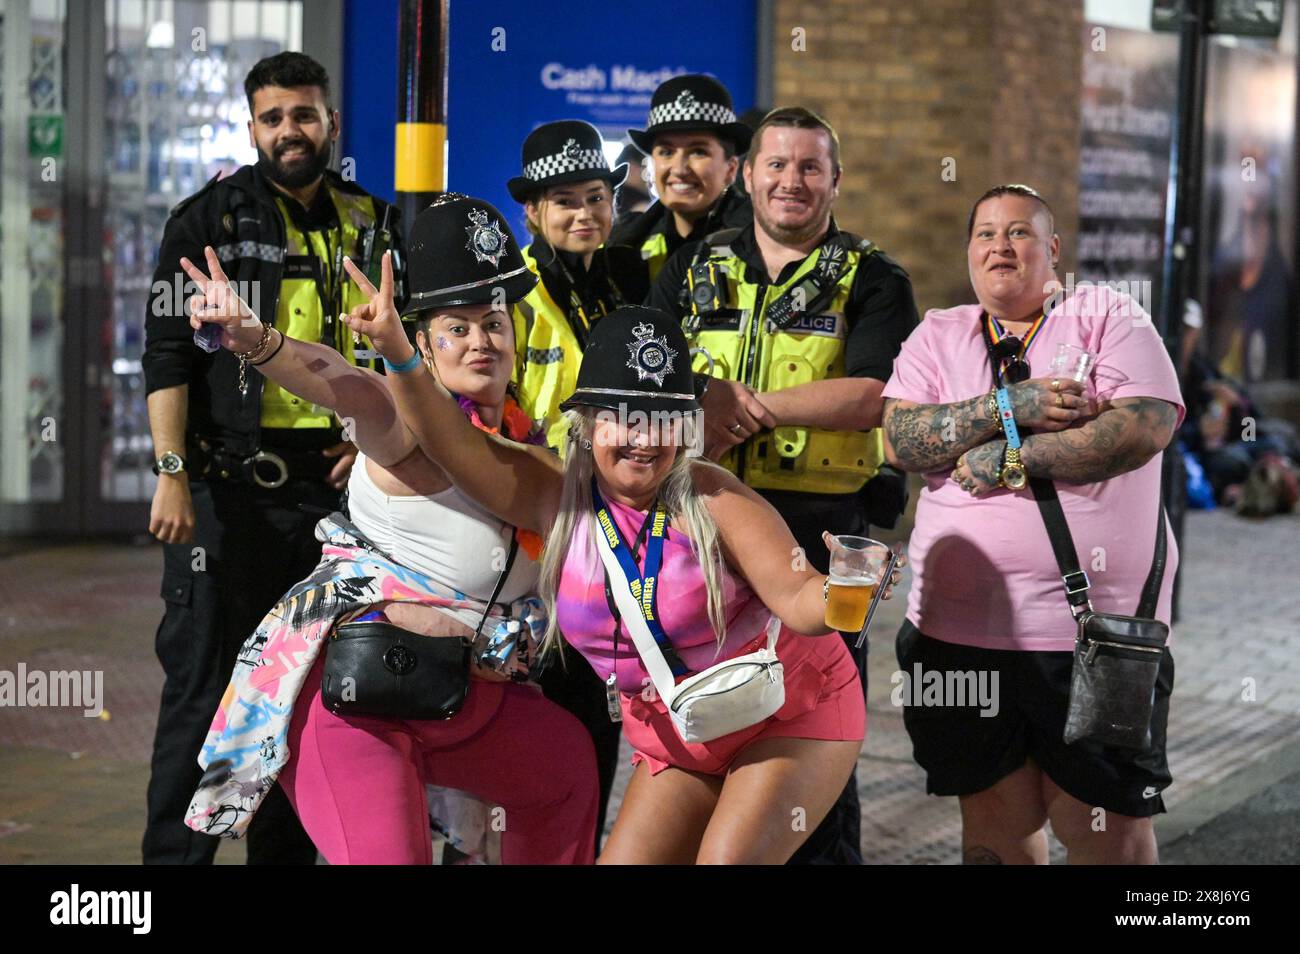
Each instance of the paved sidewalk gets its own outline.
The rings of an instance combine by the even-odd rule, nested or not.
[[[82,544],[0,556],[0,670],[92,669],[104,671],[105,716],[87,720],[79,710],[0,708],[0,862],[138,863],[148,759],[162,681],[151,640],[162,610],[158,590],[162,552],[155,546]],[[1219,511],[1189,514],[1184,554],[1182,619],[1173,632],[1177,674],[1169,731],[1174,782],[1165,799],[1171,811],[1156,826],[1171,861],[1216,861],[1221,842],[1231,860],[1282,861],[1288,845],[1257,836],[1247,849],[1242,842],[1265,819],[1287,813],[1295,832],[1295,778],[1300,765],[1300,597],[1296,571],[1300,516],[1252,523]],[[872,863],[954,863],[960,858],[956,800],[927,797],[897,710],[890,703],[893,643],[905,602],[901,588],[897,598],[883,605],[872,632],[868,736],[860,762],[864,856]],[[217,855],[224,862],[242,861],[243,845],[227,843]]]

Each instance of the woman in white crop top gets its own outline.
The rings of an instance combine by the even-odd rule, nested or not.
[[[467,791],[507,816],[500,848],[503,863],[591,863],[594,856],[599,787],[591,738],[577,719],[544,697],[536,685],[518,682],[476,663],[464,708],[447,721],[338,716],[325,708],[320,699],[321,652],[297,699],[287,740],[291,755],[279,778],[310,836],[330,863],[431,863],[426,784]],[[519,534],[519,551],[496,604],[508,604],[536,592],[540,537],[517,531],[463,496],[433,461],[424,455],[398,415],[384,375],[352,366],[329,346],[290,339],[272,328],[256,370],[299,397],[335,411],[360,452],[350,480],[350,516],[355,526],[396,562],[482,602],[490,599],[513,534]],[[493,290],[503,285],[521,299],[528,288],[505,280],[484,282],[469,295],[423,294],[414,340],[422,359],[459,398],[467,416],[478,426],[520,441],[544,444],[544,435],[506,394],[515,363],[513,325]],[[204,292],[193,299],[194,326],[207,322],[222,325],[222,345],[238,353],[256,348],[265,328],[230,289],[212,248],[206,250],[209,277],[185,258],[181,263]],[[429,636],[472,636],[479,620],[473,612],[406,603],[373,604],[397,626]],[[452,290],[484,276],[467,273],[466,254],[411,266],[430,289]],[[477,200],[455,197],[422,212],[411,231],[417,235],[430,217],[467,217],[464,206],[492,208]],[[517,247],[499,212],[505,247]]]

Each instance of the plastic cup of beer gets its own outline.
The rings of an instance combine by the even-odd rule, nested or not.
[[[1050,372],[1054,377],[1068,378],[1080,383],[1086,381],[1095,361],[1096,356],[1085,349],[1068,343],[1063,342],[1058,344],[1056,353],[1050,364]]]
[[[825,623],[829,628],[845,632],[859,632],[865,622],[868,609],[889,559],[890,551],[886,544],[866,537],[839,535],[834,537],[830,557],[830,575],[825,614]]]

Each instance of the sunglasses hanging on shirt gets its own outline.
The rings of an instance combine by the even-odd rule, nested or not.
[[[1003,383],[1007,385],[1017,384],[1029,379],[1031,371],[1025,356],[1046,320],[1045,312],[1039,315],[1023,339],[1007,332],[996,318],[986,313],[985,320],[991,356],[996,362],[996,368]]]

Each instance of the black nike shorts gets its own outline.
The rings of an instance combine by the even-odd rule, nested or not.
[[[1084,741],[1067,744],[1062,739],[1067,715],[1073,653],[993,650],[945,642],[926,636],[905,620],[896,639],[896,652],[903,678],[895,676],[892,699],[904,707],[904,723],[913,745],[915,761],[927,772],[927,793],[944,796],[963,796],[982,792],[1024,765],[1030,757],[1061,790],[1086,804],[1131,817],[1148,817],[1166,811],[1160,794],[1172,781],[1166,758],[1166,729],[1175,665],[1166,648],[1158,671],[1150,747],[1136,751]],[[927,673],[943,673],[947,694],[937,692],[938,678]]]

